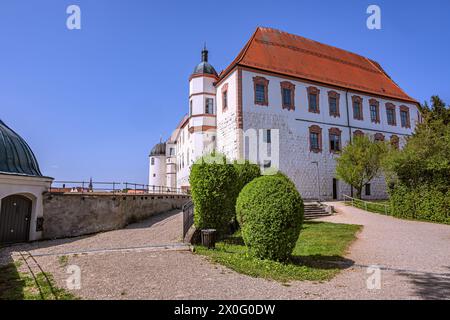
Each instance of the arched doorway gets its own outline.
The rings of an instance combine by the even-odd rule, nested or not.
[[[29,199],[21,195],[13,195],[4,198],[1,202],[0,221],[0,243],[3,244],[8,243],[25,242],[29,240],[29,235],[32,205],[32,200]]]

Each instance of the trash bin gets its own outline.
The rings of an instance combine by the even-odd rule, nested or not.
[[[216,229],[206,229],[201,231],[201,237],[202,245],[208,248],[209,249],[213,249],[215,248],[216,238]]]

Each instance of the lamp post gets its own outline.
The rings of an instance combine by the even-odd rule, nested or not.
[[[318,161],[314,161],[310,163],[317,165],[315,166],[317,166],[317,175],[318,183],[317,181],[318,193],[318,199],[319,203],[321,199],[320,180],[319,165]]]

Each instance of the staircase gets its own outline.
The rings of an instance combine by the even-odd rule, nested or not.
[[[325,206],[318,202],[314,201],[315,202],[305,202],[304,205],[304,218],[305,220],[309,220],[328,216],[330,216],[333,214],[328,212],[326,206]]]

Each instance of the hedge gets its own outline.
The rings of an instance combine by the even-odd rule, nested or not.
[[[236,187],[236,183],[238,176],[235,167],[231,164],[227,164],[226,160],[223,156],[223,163],[208,162],[201,160],[193,164],[189,178],[191,189],[191,193],[194,204],[194,224],[197,229],[206,229],[210,228],[217,229],[220,235],[226,232],[235,215]]]
[[[450,224],[450,190],[444,190],[432,185],[423,184],[415,188],[409,188],[402,184],[398,184],[389,190],[391,207],[393,216],[401,218],[412,219]]]
[[[238,180],[236,182],[236,190],[238,194],[239,194],[242,189],[250,182],[261,175],[261,171],[260,167],[256,164],[253,164],[248,161],[246,161],[243,163],[234,162],[234,166],[236,170],[238,176]]]
[[[244,187],[239,195],[236,206],[237,217],[241,226],[243,239],[251,254],[259,258],[280,261],[284,261],[288,259],[292,252],[298,239],[302,224],[303,218],[303,201],[293,184],[284,177],[275,176],[263,176],[255,179]]]

